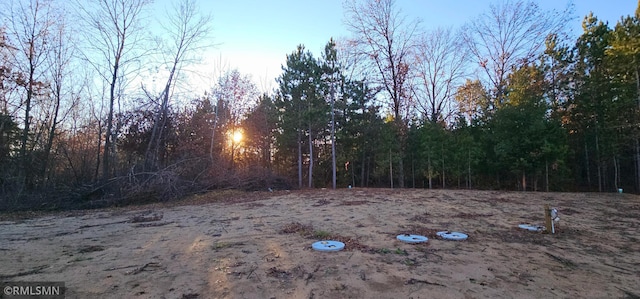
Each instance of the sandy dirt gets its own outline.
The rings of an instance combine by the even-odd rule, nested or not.
[[[444,190],[346,189],[342,190],[320,190],[214,194],[198,195],[182,204],[145,206],[41,215],[25,219],[3,215],[0,224],[0,281],[64,281],[68,289],[66,298],[640,298],[640,198],[629,194],[541,193]],[[547,203],[558,209],[560,220],[557,235],[526,231],[518,228],[519,224],[544,224],[543,205]],[[321,239],[339,240],[347,245],[339,252],[315,252],[310,244]],[[436,237],[436,231],[460,231],[470,235],[466,241],[447,241]],[[406,233],[428,236],[430,241],[420,244],[407,244],[396,240],[396,235]]]

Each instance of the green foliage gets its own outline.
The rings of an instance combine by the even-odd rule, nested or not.
[[[327,231],[319,230],[315,230],[313,234],[313,237],[317,239],[325,239],[331,236],[331,233]]]
[[[378,168],[375,162],[380,155],[388,158],[388,150],[381,148],[388,144],[386,136],[388,136],[389,126],[383,122],[379,115],[379,107],[372,104],[374,94],[363,81],[347,81],[341,87],[341,96],[336,104],[336,111],[338,150],[339,159],[337,165],[346,165],[340,168],[338,177],[340,185],[368,186],[372,181],[369,173]],[[388,169],[388,159],[386,165],[383,169]]]
[[[274,141],[274,133],[276,129],[276,121],[277,113],[274,101],[268,94],[263,94],[260,98],[257,106],[249,111],[241,126],[244,130],[246,152],[249,153],[247,163],[250,165],[259,165],[265,169],[269,169],[271,165],[271,146]]]
[[[16,148],[18,144],[19,133],[19,129],[18,125],[10,115],[0,114],[0,165],[4,164],[4,163],[10,159],[12,153]]]
[[[303,155],[307,154],[310,166],[308,176],[312,176],[311,171],[316,153],[312,149],[316,146],[314,141],[325,135],[328,122],[329,107],[321,91],[321,67],[317,61],[310,52],[306,51],[303,45],[299,45],[295,52],[287,56],[286,67],[283,67],[283,73],[278,80],[279,88],[275,103],[276,110],[278,114],[276,123],[279,128],[276,134],[276,163],[280,164],[283,169],[291,169],[293,160],[298,162],[298,169],[299,186],[302,186],[302,171]]]
[[[4,169],[0,175],[0,187],[3,190],[13,184],[17,183],[14,179],[16,175],[16,166],[18,161],[16,158],[19,145],[20,131],[18,125],[10,115],[0,113],[0,169]]]
[[[441,113],[453,116],[445,119],[433,116],[419,119],[415,104],[427,99],[409,85],[415,66],[409,61],[413,54],[395,39],[378,39],[382,43],[393,42],[392,48],[373,50],[359,47],[375,40],[351,40],[341,45],[330,39],[321,55],[315,56],[301,45],[288,55],[275,92],[260,95],[248,76],[232,71],[222,75],[210,93],[192,100],[188,105],[159,105],[155,96],[141,106],[131,107],[130,90],[102,90],[71,81],[76,77],[64,78],[69,86],[61,106],[54,106],[55,81],[47,72],[28,79],[26,60],[16,60],[19,43],[16,34],[9,35],[0,27],[0,170],[0,197],[11,198],[11,205],[22,201],[25,207],[49,197],[47,185],[58,187],[62,198],[93,198],[95,194],[114,196],[104,201],[116,204],[129,189],[130,197],[147,193],[162,199],[219,187],[259,186],[254,190],[266,190],[265,176],[276,173],[287,188],[292,180],[318,187],[330,186],[332,179],[332,144],[336,148],[337,186],[371,187],[408,186],[427,188],[479,188],[563,191],[585,190],[610,191],[620,187],[640,193],[640,4],[635,14],[621,18],[612,28],[591,13],[583,19],[583,33],[572,42],[555,30],[541,44],[540,36],[522,36],[521,40],[536,41],[536,50],[524,45],[491,58],[479,57],[480,73],[470,73],[466,81],[456,86],[456,94],[441,101],[452,101]],[[346,65],[351,57],[341,55],[352,46],[367,55],[359,57],[373,64],[351,68]],[[245,136],[241,144],[229,143],[229,131],[240,128]],[[335,115],[335,145],[331,137],[331,114]],[[30,106],[25,103],[29,81],[33,92]],[[123,104],[108,117],[108,104]],[[100,181],[102,169],[108,170],[109,182]],[[533,3],[521,2],[519,8],[537,9]],[[498,27],[469,28],[487,33]],[[378,32],[379,38],[383,35],[404,37],[392,32]],[[538,20],[528,17],[526,21],[535,25]],[[108,132],[110,148],[104,149]],[[143,167],[149,159],[154,167]],[[54,206],[65,206],[60,200]]]

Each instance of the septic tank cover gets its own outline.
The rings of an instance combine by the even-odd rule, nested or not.
[[[468,237],[468,235],[460,232],[441,231],[436,233],[437,235],[446,240],[457,240],[455,241],[462,240],[466,240]]]
[[[312,244],[312,248],[315,250],[320,251],[337,251],[342,250],[345,246],[345,244],[341,242],[337,241],[330,240],[326,240],[324,241],[319,241]]]
[[[397,236],[397,240],[408,243],[420,243],[428,241],[428,238],[424,236],[419,235],[407,234],[402,234]]]
[[[519,228],[531,231],[543,231],[544,229],[544,227],[537,225],[521,224],[520,223]]]

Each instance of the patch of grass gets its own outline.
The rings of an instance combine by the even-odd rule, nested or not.
[[[331,235],[332,234],[326,231],[320,230],[318,230],[313,233],[313,236],[318,239],[325,239],[330,237]]]
[[[381,249],[377,249],[376,252],[376,253],[383,254],[387,254],[391,253],[391,250],[390,250],[386,248],[379,248]]]
[[[408,254],[408,252],[407,251],[403,249],[397,248],[394,252],[395,254],[407,256]]]
[[[418,262],[416,261],[418,260],[414,259],[413,259],[408,258],[404,259],[402,263],[405,265],[410,266],[416,266]]]

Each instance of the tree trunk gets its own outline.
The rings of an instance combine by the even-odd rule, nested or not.
[[[618,163],[617,158],[616,156],[613,157],[614,175],[614,187],[616,191],[618,190],[619,186],[619,167]]]
[[[102,125],[99,119],[98,120],[97,148],[96,157],[96,161],[94,173],[94,181],[97,181],[99,178],[99,173],[101,161],[100,156],[101,156],[102,136]]]
[[[636,192],[640,192],[640,141],[638,137],[636,137],[635,140],[635,152],[636,180]]]
[[[361,187],[366,187],[365,180],[366,161],[366,150],[363,149],[362,155],[361,168],[361,175],[360,173],[361,184],[360,182]],[[354,186],[355,188],[355,185]]]
[[[370,157],[367,157],[366,164],[367,165],[366,170],[367,168],[365,182],[365,187],[368,187],[368,183],[370,178],[371,166],[371,161]]]
[[[393,169],[392,156],[392,152],[390,148],[389,154],[389,158],[390,176],[390,186],[392,190],[394,188],[393,175]]]
[[[302,188],[302,141],[301,130],[302,129],[298,128],[297,136],[298,152],[298,176],[299,188]]]
[[[412,151],[412,157],[411,161],[412,165],[411,164],[412,172],[412,188],[416,189],[415,188],[415,166],[414,155]]]
[[[635,69],[636,85],[637,99],[637,103],[639,109],[640,107],[640,66],[638,66]]]
[[[398,157],[399,155],[398,164],[397,174],[398,180],[398,188],[404,188],[404,178],[405,180],[404,171],[404,156],[406,149],[406,137],[403,123],[399,117],[399,116],[396,112],[396,123],[398,127],[398,131],[399,143],[400,144],[399,148]]]
[[[355,166],[352,166],[351,169],[352,184],[351,185],[352,187],[356,187],[356,183],[355,178],[356,178],[355,171]]]
[[[336,189],[336,149],[335,145],[336,141],[335,136],[335,113],[334,109],[335,95],[335,90],[332,81],[331,86],[331,141],[332,164],[332,189]],[[355,183],[354,186],[355,188]]]
[[[308,178],[308,187],[312,189],[313,183],[313,168],[314,160],[313,147],[313,143],[311,131],[311,126],[309,126],[308,143],[309,141],[309,157]]]
[[[232,132],[230,137],[231,141],[231,148],[230,165],[230,169],[233,170],[234,170],[235,166],[235,142],[233,134],[234,134],[235,130],[235,128],[232,128],[231,132]]]
[[[588,151],[588,147],[586,137],[585,138],[585,142],[584,146],[585,150],[585,164],[586,168],[587,182],[589,189],[591,189],[591,183],[590,168],[590,164]]]
[[[526,191],[527,189],[526,174],[524,170],[522,172],[522,191]]]
[[[214,150],[215,138],[215,133],[217,126],[218,116],[218,112],[219,106],[218,108],[218,103],[217,101],[214,110],[214,122],[211,135],[211,139],[209,153],[211,162],[213,165],[214,159]]]
[[[175,58],[174,62],[164,89],[161,95],[161,104],[157,113],[154,119],[154,125],[152,129],[152,134],[145,155],[147,161],[144,165],[148,165],[151,169],[157,169],[163,165],[161,163],[163,155],[161,153],[165,147],[164,128],[165,128],[168,116],[168,109],[169,95],[178,62],[178,58]],[[233,156],[233,143],[232,145],[232,158]]]
[[[21,138],[20,156],[22,164],[22,170],[24,187],[27,189],[31,189],[32,185],[31,163],[30,154],[28,154],[27,147],[29,133],[31,124],[30,119],[30,114],[32,107],[32,100],[34,88],[33,80],[34,80],[35,67],[33,64],[33,57],[30,56],[29,59],[30,67],[29,76],[29,80],[27,84],[27,94],[25,102],[25,115],[23,132]],[[33,48],[33,45],[30,46]]]
[[[429,189],[432,189],[432,178],[431,161],[431,156],[429,151],[427,154],[427,167],[428,179],[428,183]]]
[[[467,189],[471,189],[471,161],[470,148],[468,151],[468,164],[467,181]]]
[[[545,192],[549,192],[549,166],[548,161],[545,160]]]
[[[115,91],[117,80],[117,75],[119,67],[119,57],[116,57],[111,80],[110,84],[110,88],[109,109],[107,120],[107,126],[105,134],[105,143],[103,157],[103,179],[106,180],[110,177],[111,158],[111,154],[112,140],[111,141],[113,126],[113,118],[115,102]]]
[[[442,147],[441,151],[442,155],[442,188],[444,189],[446,188],[445,181],[446,183],[445,172],[445,159],[444,150],[444,146],[443,144],[441,145]]]
[[[600,161],[599,141],[598,131],[596,127],[595,146],[596,144],[596,164],[597,168],[598,184],[598,191],[601,192],[603,191],[602,180],[602,169]]]
[[[636,171],[636,192],[640,192],[640,142],[638,137],[636,137],[635,140],[635,149]],[[636,67],[635,69],[636,83],[637,101],[638,109],[640,112],[640,67]]]
[[[61,94],[61,86],[57,83],[54,91],[55,103],[52,122],[50,127],[46,145],[45,146],[43,162],[42,171],[42,177],[45,178],[49,163],[49,159],[57,126],[61,97],[60,92]]]
[[[403,156],[404,150],[399,153],[399,157],[397,173],[398,173],[398,187],[400,188],[404,188],[404,178],[405,180],[404,173],[404,165]]]

